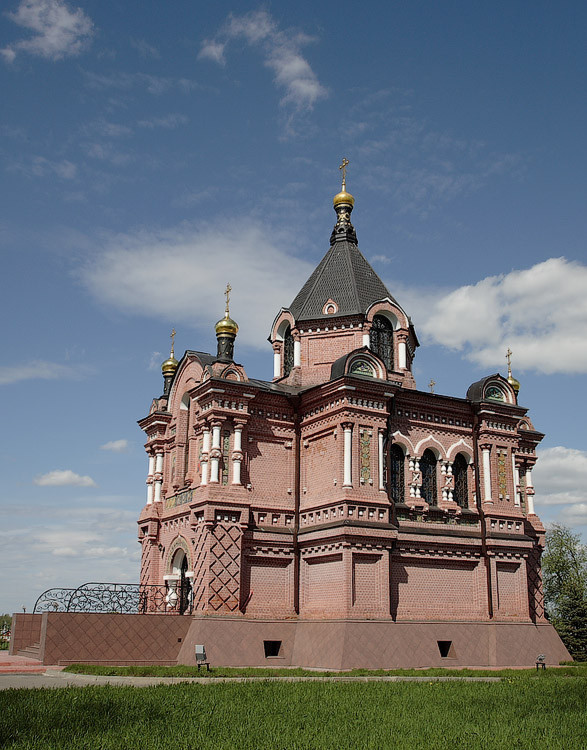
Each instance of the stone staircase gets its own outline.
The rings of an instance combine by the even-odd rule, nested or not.
[[[18,651],[17,654],[19,656],[40,661],[40,648],[41,644],[39,640],[31,645],[25,648]]]

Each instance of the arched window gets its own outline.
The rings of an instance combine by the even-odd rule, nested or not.
[[[424,451],[419,463],[422,477],[421,496],[429,505],[437,505],[437,460],[435,455],[432,450],[428,449]]]
[[[463,455],[458,453],[453,464],[454,490],[454,499],[457,504],[465,509],[468,505],[468,482],[467,477],[468,465],[467,461]]]
[[[290,326],[288,326],[285,332],[283,342],[283,376],[287,377],[290,373],[293,367],[294,361],[294,343]]]
[[[386,317],[379,315],[375,315],[370,333],[370,348],[384,363],[387,370],[393,370],[393,328],[391,323]]]
[[[398,444],[392,444],[390,451],[390,487],[391,497],[394,503],[404,503],[405,484],[404,464],[405,462],[404,453]]]

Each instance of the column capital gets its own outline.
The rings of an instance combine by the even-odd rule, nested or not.
[[[490,451],[492,447],[492,444],[488,443],[484,443],[480,444],[481,451]]]
[[[353,429],[354,425],[354,423],[352,422],[346,421],[341,423],[341,426],[344,431],[348,431]]]

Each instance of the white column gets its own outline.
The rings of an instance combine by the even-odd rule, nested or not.
[[[153,476],[155,465],[155,456],[152,454],[149,455],[148,464],[147,491],[147,504],[149,505],[153,503]]]
[[[352,424],[346,423],[348,424],[343,425],[344,433],[344,452],[343,487],[352,487]]]
[[[367,347],[367,349],[370,345],[370,337],[369,333],[363,333],[363,347]]]
[[[154,502],[159,502],[161,499],[162,483],[163,461],[163,453],[157,453],[155,463],[155,474],[156,476],[154,488]]]
[[[484,502],[492,502],[491,491],[490,455],[490,447],[482,447],[483,479],[484,477],[484,496],[483,498]]]
[[[214,424],[212,428],[212,452],[216,455],[212,455],[210,459],[210,483],[219,483],[219,456],[221,445],[221,428],[220,424]]]
[[[234,428],[234,437],[233,460],[233,470],[232,485],[240,485],[241,483],[242,440],[242,425],[236,424]]]
[[[514,506],[520,506],[520,489],[519,491],[520,479],[519,470],[516,465],[515,456],[516,455],[512,454],[512,467],[513,471],[514,493]]]
[[[379,490],[385,490],[384,483],[384,432],[380,428],[378,435],[378,458]]]
[[[301,367],[301,343],[299,339],[294,339],[294,350],[293,352],[294,358],[293,367]]]
[[[279,351],[276,348],[274,351],[274,369],[273,378],[279,378],[281,374],[281,356]]]
[[[531,468],[527,466],[526,473],[526,488],[527,510],[528,514],[534,515],[535,511],[534,506],[534,490],[532,480]]]
[[[209,456],[210,446],[210,431],[208,427],[204,427],[203,430],[202,455],[201,464],[201,485],[207,485],[208,481]]]
[[[405,341],[400,341],[398,347],[398,369],[406,369],[407,365],[407,350]]]

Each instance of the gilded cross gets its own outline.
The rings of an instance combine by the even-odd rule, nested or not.
[[[435,381],[432,379],[431,378],[429,385],[430,391],[433,395],[434,393],[434,386],[436,385],[436,381]]]
[[[176,333],[176,331],[173,327],[171,334],[170,333],[171,343],[171,356],[173,356],[174,352],[174,340]]]
[[[230,293],[232,290],[230,283],[227,283],[226,289],[224,295],[225,293],[226,299],[226,313],[229,313],[229,309]]]
[[[510,349],[509,346],[506,353],[506,358],[508,365],[508,369],[510,368],[511,364],[511,357],[513,353]]]
[[[349,160],[343,157],[341,165],[339,166],[339,170],[342,170],[342,190],[345,191],[346,189],[346,168],[349,164]]]

